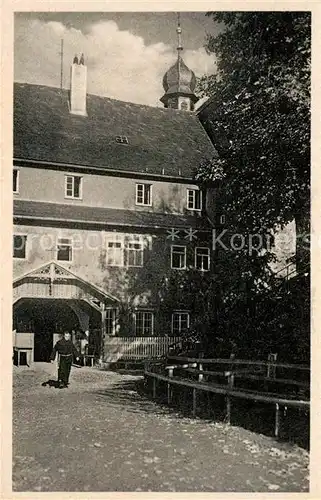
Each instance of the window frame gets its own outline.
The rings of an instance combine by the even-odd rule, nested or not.
[[[13,169],[13,176],[15,171],[16,173],[16,189],[14,189],[14,180],[12,185],[13,189],[13,194],[19,194],[20,188],[20,169],[19,169],[15,167]]]
[[[107,239],[106,244],[106,264],[107,266],[116,267],[120,267],[118,268],[124,267],[124,241],[115,239],[111,240],[112,239]],[[118,244],[121,246],[119,247],[109,247],[112,248],[120,248],[121,262],[120,264],[116,263],[110,263],[108,262],[109,244]]]
[[[83,198],[83,176],[79,175],[67,174],[65,174],[65,198],[67,199],[82,200]],[[79,197],[74,196],[75,187],[74,182],[75,184],[75,178],[79,178],[80,179],[79,186]],[[67,195],[67,190],[68,178],[72,178],[72,190],[73,194],[71,195]]]
[[[195,247],[195,258],[194,263],[195,269],[200,271],[203,272],[208,272],[210,269],[211,260],[210,257],[210,248],[208,247]],[[197,266],[197,250],[205,250],[207,251],[208,265],[208,269],[202,269],[198,267]]]
[[[117,309],[112,307],[107,307],[106,310],[106,316],[105,320],[106,330],[106,335],[111,336],[115,336],[116,334],[117,311]],[[108,321],[111,321],[111,330],[109,330],[109,326]],[[111,317],[109,318],[108,319],[108,314],[111,314]]]
[[[171,269],[182,270],[186,270],[187,266],[187,260],[186,253],[187,255],[187,250],[185,245],[171,245]],[[176,247],[184,249],[184,266],[182,267],[173,267],[173,248]]]
[[[58,236],[57,239],[56,254],[56,258],[57,262],[67,262],[72,263],[74,258],[74,242],[72,237],[68,236],[69,237],[62,235],[64,236]],[[71,258],[67,260],[58,258],[59,252],[59,246],[67,246],[69,249],[71,253]],[[69,240],[70,242],[69,244],[63,243],[65,244],[59,243],[59,240]]]
[[[28,258],[27,245],[28,238],[28,234],[24,233],[13,233],[13,249],[12,256],[13,254],[13,259],[25,260]],[[14,243],[14,238],[17,237],[23,237],[25,238],[24,251],[24,255],[23,257],[15,256],[14,253],[15,246]]]
[[[150,183],[136,183],[135,198],[135,204],[138,206],[147,206],[151,207],[152,205],[152,184]],[[145,186],[149,186],[150,190],[149,197],[149,203],[144,203],[145,193]],[[143,202],[139,202],[138,199],[138,192],[139,186],[143,186]]]
[[[124,243],[123,251],[124,255],[123,256],[124,267],[129,268],[142,268],[144,265],[144,244],[142,240],[140,239],[139,241],[131,240]],[[136,261],[136,256],[138,252],[140,252],[141,258],[141,264],[137,264],[133,265],[129,264],[129,251],[134,251],[135,253],[135,259]],[[129,245],[140,245],[140,249],[131,249],[130,250]]]
[[[177,315],[187,315],[187,330],[190,326],[190,312],[188,311],[184,311],[176,310],[178,311],[173,311],[172,314],[171,330],[172,336],[180,336],[182,335],[181,324],[181,319],[180,317],[179,326],[179,331],[178,333],[174,333],[174,316]]]
[[[202,209],[203,198],[203,194],[201,190],[199,189],[191,188],[187,188],[187,209],[192,211],[196,211],[200,212]],[[201,208],[195,208],[195,197],[196,199],[195,193],[197,192],[199,193],[200,207]],[[193,193],[193,207],[190,207],[189,204],[189,198],[190,192]]]
[[[154,335],[154,310],[142,309],[140,310],[136,310],[134,313],[134,321],[135,333],[135,337],[145,337],[143,338],[153,337]],[[137,335],[137,318],[138,314],[150,314],[151,316],[151,333],[150,335],[142,334]],[[143,331],[144,329],[144,320],[143,322]]]

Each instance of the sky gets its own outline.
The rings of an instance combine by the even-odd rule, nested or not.
[[[162,85],[163,75],[175,61],[177,56],[177,36],[176,32],[177,16],[175,12],[123,12],[119,13],[107,12],[23,12],[15,14],[14,69],[14,81],[60,87],[61,41],[63,37],[63,88],[70,88],[70,65],[75,54],[84,53],[88,72],[87,91],[91,93],[125,101],[163,107],[159,100],[164,93]],[[184,50],[182,55],[185,62],[198,76],[215,73],[215,55],[207,54],[204,48],[207,33],[216,34],[221,28],[201,12],[181,12],[182,39]]]

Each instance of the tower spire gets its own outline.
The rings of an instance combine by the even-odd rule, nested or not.
[[[196,82],[196,78],[194,72],[187,67],[182,58],[181,53],[183,49],[181,37],[182,32],[181,25],[181,17],[180,12],[177,12],[177,25],[176,29],[177,37],[177,59],[173,66],[166,72],[163,78],[163,85],[165,93],[160,99],[166,108],[172,108],[189,111],[193,111],[195,103],[198,99],[194,93]]]
[[[177,49],[178,53],[178,56],[180,56],[180,53],[183,49],[182,43],[181,36],[182,31],[180,23],[180,12],[178,12],[177,15],[177,28],[176,28],[178,43]]]

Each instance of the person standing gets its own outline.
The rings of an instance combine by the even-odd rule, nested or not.
[[[56,343],[54,347],[49,361],[54,362],[57,352],[59,355],[59,359],[58,378],[59,388],[66,388],[69,384],[69,377],[73,360],[73,356],[75,356],[76,360],[79,361],[79,356],[78,352],[70,338],[71,337],[69,332],[65,332],[63,338]]]

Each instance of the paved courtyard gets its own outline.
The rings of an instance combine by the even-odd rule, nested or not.
[[[73,368],[68,389],[60,390],[40,384],[55,377],[55,366],[39,362],[34,369],[14,367],[13,408],[13,491],[178,491],[245,492],[297,492],[308,491],[308,453],[302,449],[287,443],[278,443],[272,439],[243,429],[197,419],[182,418],[171,410],[160,406],[146,399],[136,391],[137,376],[124,375],[87,368]]]

